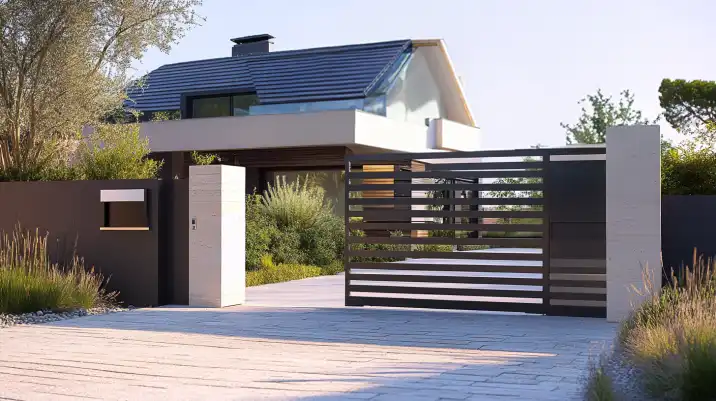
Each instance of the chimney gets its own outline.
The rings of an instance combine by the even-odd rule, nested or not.
[[[251,54],[262,53],[268,53],[269,51],[270,40],[274,38],[272,35],[266,34],[255,35],[242,37],[232,39],[230,40],[236,44],[232,48],[232,56],[234,57]]]

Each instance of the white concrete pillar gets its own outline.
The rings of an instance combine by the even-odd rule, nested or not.
[[[606,226],[607,248],[607,321],[618,322],[625,318],[644,299],[634,291],[633,286],[644,291],[643,274],[646,268],[652,279],[650,291],[659,291],[661,284],[661,268],[660,263],[661,241],[660,146],[659,125],[649,126],[625,126],[608,128],[606,138],[607,151],[606,170]]]
[[[193,306],[221,307],[245,303],[245,169],[242,167],[219,165],[191,166],[189,170],[189,222],[190,226],[189,239],[189,304]]]

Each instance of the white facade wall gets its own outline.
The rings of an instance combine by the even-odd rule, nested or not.
[[[402,122],[366,112],[351,110],[340,110],[295,114],[208,118],[142,123],[140,133],[148,139],[150,148],[154,152],[191,151],[208,151],[320,146],[340,146],[373,148],[382,151],[419,152],[449,150],[440,147],[436,136],[438,132],[433,122],[429,128],[423,123]],[[479,139],[480,131],[476,128],[454,123],[443,124],[440,143],[449,143],[450,150],[456,150],[464,142],[464,148],[458,150],[474,150],[474,141],[463,141],[458,138],[472,135]],[[445,140],[449,135],[456,135],[457,140]]]
[[[406,68],[402,71],[394,85],[389,91],[386,97],[386,116],[390,119],[398,121],[425,125],[426,119],[434,119],[447,117],[442,98],[440,87],[431,70],[425,51],[430,49],[418,48],[414,52]]]

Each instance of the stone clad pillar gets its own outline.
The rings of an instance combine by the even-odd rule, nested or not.
[[[219,165],[191,166],[189,170],[189,240],[189,306],[221,307],[245,303],[245,171],[243,167]]]
[[[661,240],[660,136],[659,125],[646,126],[608,127],[606,138],[607,151],[606,170],[606,225],[607,247],[607,321],[618,322],[625,318],[644,299],[634,291],[633,286],[644,291],[643,272],[646,268],[652,279],[650,291],[659,291],[661,287],[661,265],[660,260]]]

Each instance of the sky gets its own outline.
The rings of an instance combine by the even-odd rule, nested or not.
[[[621,90],[630,89],[635,96],[635,105],[650,119],[661,113],[658,98],[658,87],[663,78],[716,80],[716,53],[714,49],[716,0],[393,0],[371,1],[323,0],[205,0],[198,12],[206,20],[187,33],[167,54],[152,49],[134,66],[138,75],[169,63],[232,55],[230,38],[265,33],[275,36],[271,51],[403,39],[444,39],[483,137],[485,149],[528,147],[534,145],[561,145],[565,143],[565,132],[559,122],[574,123],[580,115],[579,100],[601,88],[604,93],[617,96]],[[662,132],[668,138],[677,138],[673,130],[662,121]]]

